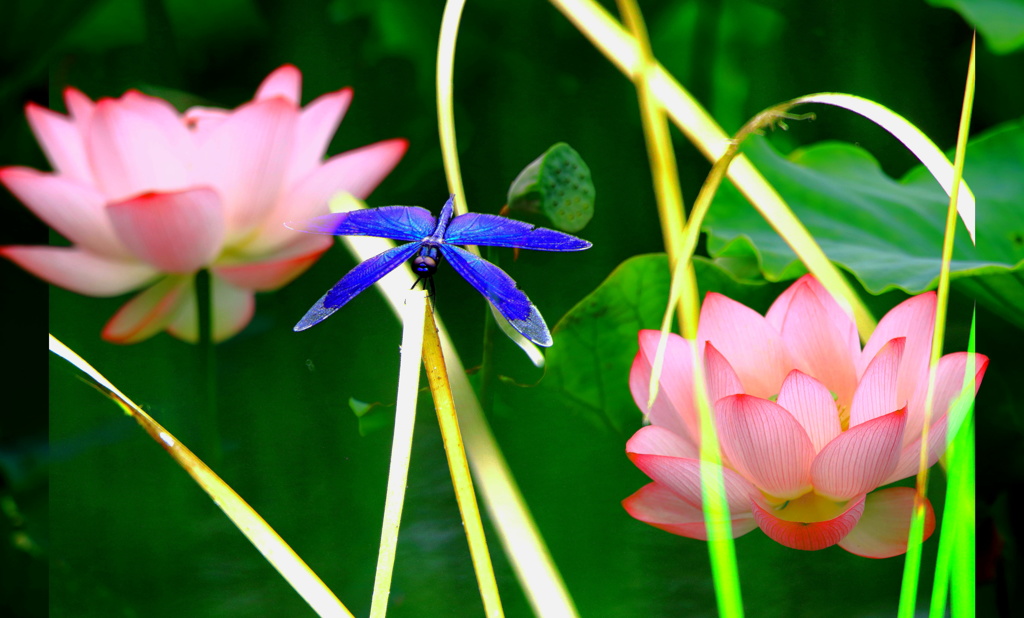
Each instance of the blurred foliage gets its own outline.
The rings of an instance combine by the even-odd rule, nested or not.
[[[664,258],[646,255],[662,249],[634,88],[556,9],[543,2],[468,2],[463,19],[455,65],[455,116],[469,208],[496,213],[505,202],[509,181],[539,152],[560,140],[572,144],[589,165],[602,204],[583,234],[595,247],[579,256],[525,252],[502,263],[550,321],[576,307],[557,327],[545,376],[512,345],[500,343],[494,360],[502,376],[490,416],[495,433],[583,616],[714,616],[715,606],[704,543],[666,534],[629,518],[618,503],[646,481],[624,456],[624,443],[641,422],[621,372],[636,351],[635,327],[658,327]],[[0,426],[0,616],[57,616],[305,616],[310,611],[185,474],[130,420],[41,348],[49,301],[49,328],[203,457],[214,449],[203,441],[196,349],[164,335],[128,348],[103,343],[98,332],[126,298],[96,299],[47,288],[4,261],[3,348],[9,354],[6,413]],[[231,107],[248,100],[264,75],[287,61],[303,70],[305,100],[351,84],[356,94],[329,154],[390,137],[409,138],[410,151],[368,203],[435,205],[447,195],[437,138],[433,74],[442,3],[407,0],[9,0],[0,24],[0,165],[48,167],[23,118],[27,100],[62,110],[61,90],[71,84],[95,99],[138,87],[186,106],[197,101]],[[348,400],[381,403],[371,414],[387,413],[394,400],[400,330],[380,297],[367,292],[317,329],[297,334],[290,327],[354,261],[337,248],[282,292],[260,295],[251,327],[215,350],[223,460],[216,471],[262,514],[358,616],[368,613],[390,446],[389,431],[365,431]],[[769,105],[809,92],[843,91],[874,99],[907,116],[944,149],[954,145],[973,21],[977,18],[982,40],[972,134],[979,136],[1021,119],[1024,55],[1008,42],[1022,21],[1007,7],[987,29],[977,11],[960,14],[919,1],[836,3],[653,0],[642,4],[656,55],[729,132]],[[980,547],[979,616],[1021,614],[1022,567],[1019,557],[1024,433],[1015,391],[1021,369],[1020,311],[1019,282],[976,280],[983,290],[956,287],[948,333],[951,350],[964,348],[973,296],[978,296],[978,350],[993,357],[978,400]],[[919,194],[918,208],[942,203],[911,174],[916,162],[885,132],[848,112],[815,109],[819,118],[747,148],[766,169],[835,174],[815,183],[833,217],[814,234],[840,241],[874,210]],[[437,429],[423,397],[392,595],[392,616],[479,616],[481,608]],[[836,548],[814,553],[788,551],[755,531],[736,542],[749,615],[812,617],[893,615],[903,560],[867,561]],[[700,265],[703,290],[726,284],[734,297],[762,311],[780,286],[764,283],[755,266],[763,258],[769,280],[797,274],[768,259],[780,248],[739,210],[727,222],[752,225],[729,244],[707,241],[720,257]],[[970,154],[966,179],[1005,213],[991,221],[987,204],[979,200],[978,257],[1006,265],[1020,252],[996,239],[1020,207],[1021,151],[993,152],[999,171],[975,177]],[[436,302],[468,367],[479,360],[485,311],[477,294],[455,274],[440,272]],[[874,292],[905,283],[906,255],[924,255],[937,237],[893,218],[894,229],[870,228],[886,239],[890,266],[867,277],[852,261],[846,265]],[[5,191],[0,243],[45,243],[47,230]],[[684,196],[692,199],[710,166],[674,131]],[[491,543],[507,616],[531,614],[497,542]],[[906,296],[892,291],[866,298],[877,316]],[[594,366],[609,379],[603,396],[580,386]],[[872,186],[877,190],[851,210],[845,198]],[[925,544],[925,579],[937,543]],[[1004,303],[995,314],[982,291]],[[825,140],[848,142],[861,148],[815,144]],[[784,173],[772,180],[797,189]]]
[[[956,11],[970,24],[980,31],[983,40],[995,54],[1005,54],[1019,50],[1024,44],[1024,4],[1017,0],[928,0],[930,4],[940,7],[947,7]]]

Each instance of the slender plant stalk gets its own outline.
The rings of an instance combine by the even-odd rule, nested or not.
[[[970,397],[963,428],[953,438],[947,457],[950,473],[948,482],[951,490],[947,492],[947,505],[951,502],[954,506],[953,524],[956,528],[955,542],[951,564],[951,613],[954,618],[974,618],[976,610],[976,475],[975,431],[973,410],[976,388],[976,308],[973,312],[968,345],[969,356],[965,368],[963,396]]]
[[[207,451],[206,459],[216,468],[222,463],[222,450],[219,426],[219,417],[217,400],[216,351],[212,336],[213,328],[213,305],[212,280],[208,270],[204,269],[196,273],[194,281],[195,296],[197,305],[199,338],[198,345],[198,365],[202,383],[199,421],[201,425],[202,441]]]
[[[478,400],[462,369],[462,362],[442,326],[444,353],[455,368],[451,377],[452,388],[459,407],[465,442],[484,502],[517,578],[535,614],[542,617],[572,618],[578,615],[571,597],[541,535],[482,411]],[[450,0],[445,6],[438,46],[437,81],[439,132],[443,162],[450,192],[462,193],[462,184],[457,152],[452,101],[454,56],[459,23],[464,0]],[[543,365],[543,357],[536,346],[517,333],[505,331],[538,367]]]
[[[550,0],[598,49],[630,79],[643,70],[647,70],[651,93],[662,105],[673,122],[710,161],[716,161],[729,146],[729,138],[705,109],[660,65],[645,69],[636,40],[594,0]],[[745,156],[739,155],[727,174],[740,191],[789,245],[800,259],[827,289],[845,298],[851,304],[855,321],[861,333],[873,331],[874,321],[865,305],[835,267],[830,262],[808,231],[792,212],[774,189]]]
[[[121,407],[124,412],[136,420],[143,429],[180,465],[210,497],[213,501],[320,617],[325,618],[352,618],[354,617],[320,579],[283,540],[241,497],[171,433],[151,417],[87,362],[50,334],[49,339],[49,350],[69,362],[91,378],[97,388]]]
[[[652,52],[645,24],[636,0],[618,0],[618,6],[624,22],[637,42],[643,67],[632,78],[637,91],[643,130],[650,164],[655,196],[665,245],[670,264],[679,267],[688,262],[681,249],[685,213],[676,160],[672,144],[666,115],[663,106],[652,94],[649,77],[658,66]]]
[[[954,494],[958,526],[952,564],[951,582],[952,598],[951,609],[953,618],[973,618],[975,614],[976,596],[976,532],[975,443],[974,422],[973,413],[967,420],[951,446],[953,454],[950,458],[951,466],[956,465],[956,484]],[[973,344],[970,349],[972,355],[974,351]],[[973,397],[973,383],[970,395]]]
[[[443,164],[450,193],[456,194],[454,209],[456,216],[468,212],[467,196],[465,194],[460,171],[454,125],[453,90],[454,57],[459,25],[465,0],[447,0],[443,14],[438,46],[436,74],[437,103],[439,135]],[[518,345],[536,366],[543,367],[544,357],[535,344],[513,329],[506,318],[494,308],[492,314],[503,332]],[[465,249],[477,256],[481,255],[477,246],[467,245]]]
[[[448,0],[445,6],[439,38],[436,74],[436,84],[438,104],[437,108],[441,150],[448,187],[457,197],[453,207],[456,215],[463,214],[469,211],[460,173],[454,124],[453,91],[454,55],[461,15],[466,0]],[[479,256],[479,251],[474,245],[466,248]]]
[[[494,357],[498,331],[497,323],[493,317],[489,302],[486,308],[483,329],[483,339],[480,374],[480,404],[483,410],[493,413],[494,403],[494,396],[497,380],[497,370]],[[496,247],[486,247],[486,259],[499,267],[499,254]]]
[[[943,529],[940,538],[929,618],[945,617],[949,591],[952,587],[952,617],[957,618],[974,617],[975,589],[975,502],[975,461],[973,409],[969,409],[964,424],[950,443],[944,457],[947,468],[947,493],[942,517]],[[969,406],[973,407],[973,397],[976,386],[975,339],[976,311],[972,319],[964,384],[961,397],[970,398]],[[958,401],[952,405],[964,405]]]
[[[946,614],[945,610],[948,598],[952,557],[959,539],[960,530],[951,530],[947,528],[956,516],[954,512],[958,507],[953,503],[955,493],[947,493],[942,518],[944,530],[940,537],[929,614],[929,618],[943,618]],[[951,462],[954,457],[954,445],[951,444],[946,454]],[[949,478],[949,489],[954,492],[954,478]],[[960,433],[966,433],[966,426]],[[952,467],[950,473],[951,477],[953,473]]]
[[[403,330],[395,425],[379,552],[370,613],[371,618],[383,618],[386,614],[390,591],[413,442],[424,328],[423,322],[426,302],[426,293],[422,290],[413,290],[407,293],[402,319]]]
[[[929,364],[928,380],[919,456],[919,468],[916,480],[916,493],[901,590],[898,618],[910,618],[914,615],[920,574],[921,547],[923,543],[924,521],[926,512],[925,505],[929,473],[928,467],[929,435],[931,430],[936,373],[943,348],[949,296],[949,279],[958,210],[960,190],[974,96],[975,74],[975,47],[972,43],[954,161],[954,174],[946,220],[937,292],[935,322]],[[958,526],[954,522],[951,527],[954,532]]]
[[[631,76],[637,91],[660,220],[670,265],[673,271],[684,274],[684,280],[691,284],[683,287],[680,301],[676,305],[681,329],[695,340],[699,300],[691,258],[693,253],[684,249],[684,218],[683,203],[676,162],[664,109],[651,92],[649,77],[657,68],[642,15],[635,0],[619,0],[618,5],[624,21],[637,43],[643,67]],[[700,413],[702,502],[708,537],[708,548],[720,617],[739,618],[743,616],[743,606],[729,511],[724,488],[720,448],[710,409],[710,404],[699,388],[694,391]],[[700,359],[693,359],[694,384],[703,384]],[[659,349],[668,341],[664,331]],[[700,224],[698,220],[690,223],[699,229]]]
[[[483,528],[457,418],[454,402],[432,309],[428,303],[423,338],[423,360],[436,410],[457,500],[465,529],[471,556],[486,614],[490,618],[499,618],[504,616]]]

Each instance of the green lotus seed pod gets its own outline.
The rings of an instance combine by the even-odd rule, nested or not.
[[[508,195],[508,206],[512,211],[539,212],[551,220],[554,228],[568,232],[576,232],[584,228],[593,216],[595,192],[589,169],[578,153],[566,143],[555,144],[521,171],[510,187]]]

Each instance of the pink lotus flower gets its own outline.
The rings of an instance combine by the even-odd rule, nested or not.
[[[857,555],[879,558],[905,554],[915,490],[909,487],[875,489],[917,473],[936,300],[934,292],[912,297],[886,314],[862,351],[852,318],[810,274],[797,281],[778,298],[764,317],[727,297],[709,292],[701,310],[696,345],[722,449],[724,485],[733,534],[737,537],[759,527],[775,541],[794,549],[817,550],[836,544]],[[671,334],[657,399],[650,413],[651,424],[639,430],[627,443],[627,455],[653,481],[622,502],[634,518],[678,535],[706,540],[700,473],[698,413],[694,403],[691,353],[693,342]],[[964,419],[965,407],[951,405],[962,389],[968,353],[945,355],[937,366],[933,413],[928,438],[928,465],[933,466]],[[651,368],[660,335],[657,331],[641,331],[639,351],[630,374],[631,390],[639,407],[646,409]],[[988,364],[987,356],[975,355],[975,391],[980,384]],[[934,530],[934,513],[927,504],[926,537]]]
[[[105,340],[134,344],[164,330],[186,341],[197,341],[198,334],[193,276],[199,269],[210,269],[213,304],[213,337],[216,342],[235,335],[250,322],[255,307],[254,292],[278,289],[309,268],[332,243],[331,237],[296,233],[281,224],[327,213],[327,199],[342,190],[364,199],[395,166],[408,147],[404,139],[387,140],[321,160],[353,96],[350,88],[327,94],[300,109],[301,74],[295,66],[285,65],[267,76],[253,100],[233,110],[195,107],[180,115],[168,102],[134,91],[94,102],[73,87],[64,91],[68,117],[29,103],[26,109],[27,118],[55,171],[48,173],[22,167],[0,168],[0,181],[33,212],[72,243],[72,247],[0,246],[0,254],[53,284],[90,296],[113,296],[145,288],[117,312],[102,331]]]

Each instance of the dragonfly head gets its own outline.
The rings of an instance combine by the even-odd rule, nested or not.
[[[437,271],[437,260],[430,256],[425,256],[421,255],[414,258],[412,265],[413,271],[421,278],[431,277]]]

